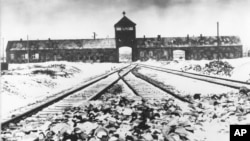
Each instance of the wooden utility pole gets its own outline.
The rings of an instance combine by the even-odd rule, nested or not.
[[[28,64],[30,60],[29,59],[29,43],[28,34],[27,36],[27,52],[28,62]]]
[[[4,51],[5,53],[4,46],[4,38],[2,38],[2,51],[3,49],[2,53],[3,52],[2,56],[3,54],[2,58],[3,56],[2,60],[3,58],[3,62],[5,62],[6,58],[5,60],[5,56]]]
[[[217,22],[217,45],[219,46],[220,45],[219,32],[219,22]]]

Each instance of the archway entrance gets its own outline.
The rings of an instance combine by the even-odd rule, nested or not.
[[[119,62],[132,62],[132,48],[131,47],[123,46],[125,47],[120,47],[119,50]]]

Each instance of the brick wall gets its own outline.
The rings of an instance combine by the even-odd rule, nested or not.
[[[64,61],[62,60],[69,61],[73,61],[78,62],[76,61],[89,62],[118,62],[118,54],[116,49],[84,49],[78,50],[74,49],[72,50],[45,50],[29,51],[29,52],[21,50],[22,51],[8,51],[7,54],[7,62],[12,63],[27,63],[29,58],[29,62],[36,62],[55,61]],[[13,54],[15,58],[11,58],[11,54]],[[29,54],[29,57],[25,57],[25,54]],[[34,54],[38,54],[38,59],[37,56]]]
[[[242,57],[242,46],[240,45],[236,46],[220,46],[200,47],[177,47],[169,48],[171,47],[161,48],[138,48],[138,52],[139,60],[144,61],[149,60],[147,59],[164,60],[173,60],[173,51],[176,50],[183,50],[185,53],[185,59],[188,60],[199,60],[204,59],[208,60],[219,59],[227,59],[238,58]]]

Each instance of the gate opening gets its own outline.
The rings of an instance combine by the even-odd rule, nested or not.
[[[130,47],[120,47],[119,50],[119,62],[132,62],[132,48]]]

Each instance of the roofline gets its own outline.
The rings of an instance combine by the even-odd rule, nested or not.
[[[48,40],[50,39],[44,40],[46,39],[39,40],[41,39],[35,40],[22,40],[22,42],[31,41],[61,41],[66,40],[70,41],[79,40],[101,40],[108,39],[106,40],[111,39],[116,39],[114,38],[100,38],[92,39],[94,38],[90,38],[88,39],[52,39]],[[21,40],[10,40],[7,42],[21,42]]]
[[[200,45],[186,46],[170,46],[156,47],[137,47],[137,49],[156,49],[171,48],[198,48],[213,47],[237,47],[235,46],[239,47],[243,47],[243,45],[241,44],[237,44],[233,45],[218,45],[220,46],[214,45],[205,45],[207,46]]]
[[[187,38],[187,36],[171,36],[167,37],[161,36],[161,38]],[[238,37],[240,40],[240,37],[235,35],[221,35],[218,37]],[[145,38],[153,38],[157,38],[158,35],[153,37],[148,37],[146,36]],[[217,35],[213,35],[215,36],[201,36],[204,37],[217,37]],[[145,39],[143,38],[145,37],[138,37],[135,39]],[[199,36],[189,36],[189,38],[196,37],[201,37]]]
[[[118,22],[114,24],[114,27],[116,27],[119,22],[124,18],[126,18],[133,24],[134,24],[135,27],[136,25],[136,23],[135,23],[127,17],[125,16],[123,16]]]

